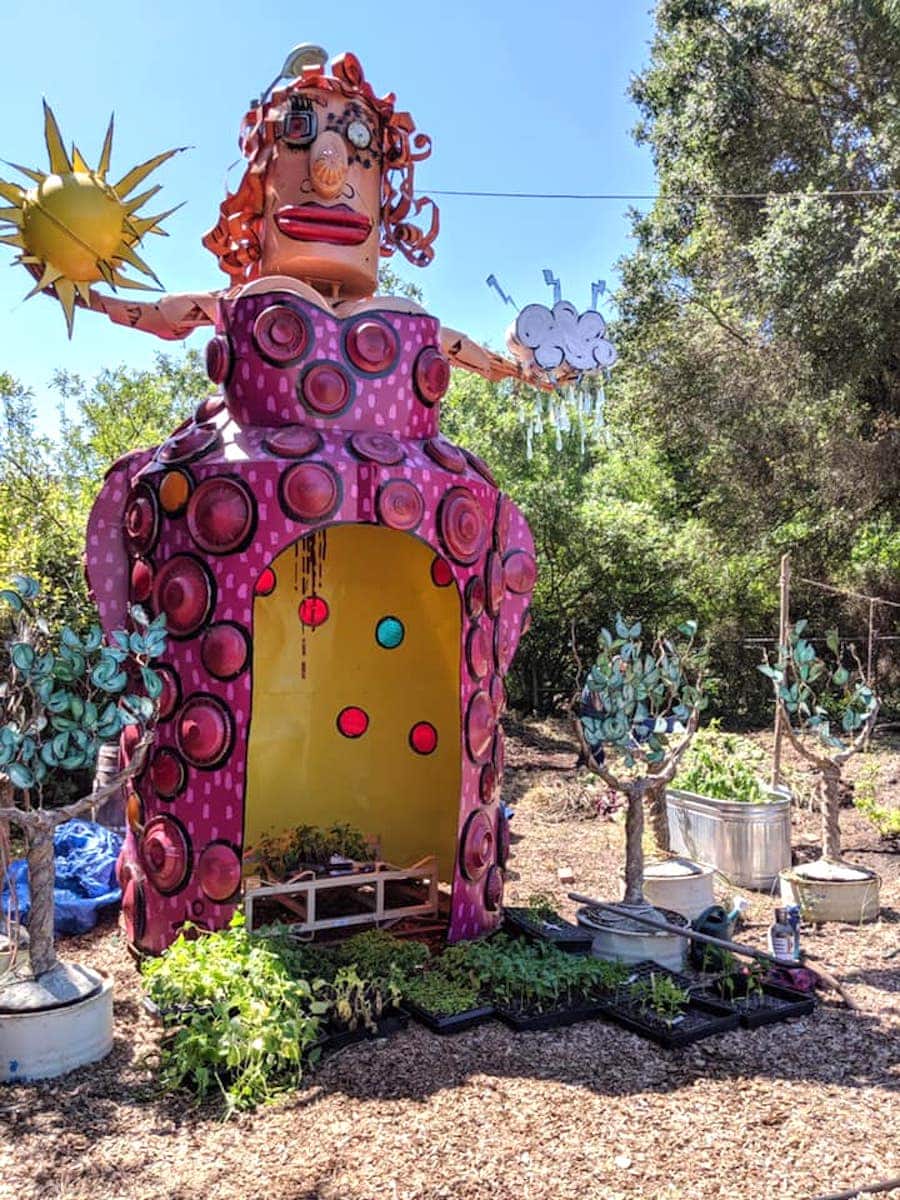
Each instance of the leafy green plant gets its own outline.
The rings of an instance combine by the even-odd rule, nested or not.
[[[142,968],[148,996],[159,1009],[168,1029],[160,1048],[160,1079],[164,1087],[188,1087],[201,1099],[218,1090],[225,1100],[226,1113],[255,1106],[300,1083],[305,1066],[317,1060],[325,1034],[363,1029],[374,1033],[383,1014],[396,1007],[429,955],[427,947],[375,929],[329,946],[297,942],[287,925],[275,925],[251,934],[238,912],[227,930],[210,935],[189,927],[160,958],[145,961]]]
[[[690,999],[689,994],[666,975],[652,972],[648,979],[639,979],[632,985],[631,994],[633,1000],[643,1013],[650,1011],[667,1025],[671,1027],[675,1020],[684,1013]]]
[[[429,948],[421,942],[411,939],[398,937],[384,930],[374,929],[355,935],[331,948],[332,953],[339,964],[353,964],[363,976],[370,978],[410,977],[429,960]]]
[[[459,944],[449,948],[437,961],[434,968],[449,978],[473,984],[500,1007],[537,1013],[574,1005],[582,1001],[608,994],[626,977],[627,971],[619,964],[608,963],[591,957],[566,954],[548,943],[509,938],[503,933],[483,941]]]
[[[407,981],[405,989],[405,996],[427,1011],[440,1016],[454,1015],[468,1011],[478,1006],[479,1000],[479,989],[477,983],[459,978],[452,978],[438,968],[427,971]]]
[[[700,713],[708,705],[703,685],[707,653],[695,645],[697,623],[691,619],[678,627],[678,637],[656,636],[646,646],[641,622],[627,623],[619,613],[615,621],[615,633],[601,628],[597,658],[587,675],[584,689],[578,699],[575,728],[587,766],[627,799],[626,834],[625,905],[643,906],[643,855],[644,801],[650,802],[654,834],[661,851],[670,849],[664,789],[673,779],[697,729]],[[619,755],[614,769],[606,759],[608,751]]]
[[[685,755],[683,764],[678,774],[678,788],[715,799],[752,804],[768,802],[772,796],[759,775],[764,768],[764,754],[750,739],[721,731],[716,723],[698,731],[690,748]]]
[[[529,917],[538,924],[548,921],[557,915],[553,896],[544,892],[530,894],[527,901],[527,908]]]
[[[318,994],[329,1004],[328,1013],[333,1025],[353,1031],[361,1027],[371,1032],[377,1032],[378,1021],[386,1009],[398,1006],[404,990],[402,978],[397,971],[391,971],[385,976],[370,978],[363,975],[355,963],[339,967],[329,982],[321,984]]]
[[[303,825],[277,833],[264,833],[248,852],[248,858],[275,879],[284,879],[307,866],[327,867],[334,857],[366,862],[373,859],[374,851],[362,832],[348,824],[336,823],[327,828]]]
[[[878,763],[869,763],[862,768],[855,782],[854,803],[856,809],[869,819],[883,838],[900,838],[900,808],[888,808],[879,804],[877,798],[877,786],[879,771]]]
[[[781,724],[794,748],[816,770],[822,818],[822,862],[826,867],[842,864],[840,829],[840,783],[843,767],[852,755],[862,749],[874,725],[879,709],[879,700],[865,679],[863,668],[853,646],[842,643],[836,630],[829,630],[824,637],[830,662],[820,657],[813,642],[807,635],[808,621],[801,618],[790,629],[786,644],[779,646],[776,661],[765,660],[758,668],[771,681],[776,709]],[[841,715],[837,731],[833,716],[825,702],[826,698],[839,704]]]
[[[148,994],[160,1010],[167,1029],[160,1047],[160,1082],[165,1089],[188,1087],[202,1100],[216,1091],[224,1098],[226,1115],[261,1104],[301,1081],[305,1064],[317,1059],[321,1025],[330,1008],[332,998],[321,994],[321,985],[291,977],[274,941],[248,933],[241,914],[236,915],[228,929],[214,934],[198,933],[189,925],[161,957],[145,961],[141,968]]]
[[[754,960],[753,962],[740,968],[740,974],[745,983],[745,996],[748,1002],[757,1003],[763,999],[764,995],[763,985],[768,969],[768,965],[760,960]]]
[[[31,971],[38,977],[56,963],[53,942],[54,828],[98,804],[142,766],[155,722],[162,681],[150,664],[166,649],[165,617],[161,615],[152,621],[140,607],[130,609],[133,631],[116,630],[107,645],[97,624],[82,636],[66,625],[53,632],[38,607],[40,588],[34,580],[17,575],[8,588],[0,590],[0,790],[12,793],[13,805],[0,806],[0,817],[24,832],[33,904],[29,921]],[[101,744],[115,741],[125,727],[133,727],[140,737],[127,770],[101,791],[55,808],[51,806],[60,783],[95,765]]]

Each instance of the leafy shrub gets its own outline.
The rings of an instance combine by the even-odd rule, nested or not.
[[[38,797],[75,771],[94,768],[101,744],[116,739],[126,725],[147,726],[155,719],[155,701],[162,692],[162,680],[149,664],[165,651],[166,639],[164,613],[151,621],[139,606],[130,609],[135,631],[116,630],[106,645],[101,628],[94,624],[83,637],[66,625],[55,634],[34,605],[40,595],[39,585],[29,577],[15,576],[10,587],[0,590],[0,771],[19,792],[35,790]],[[136,686],[147,694],[135,694]]]
[[[329,1000],[320,996],[315,984],[291,976],[274,942],[248,932],[239,913],[226,931],[194,937],[190,926],[161,957],[144,962],[142,970],[149,997],[160,1009],[169,1030],[160,1047],[160,1081],[166,1089],[188,1086],[202,1100],[217,1089],[224,1098],[227,1115],[236,1110],[251,1108],[300,1083],[305,1064],[318,1058],[321,1023],[330,1008]]]
[[[748,803],[763,803],[773,798],[760,777],[765,765],[765,755],[750,739],[721,731],[713,724],[698,732],[675,781],[678,788],[715,799]]]
[[[879,768],[874,762],[863,767],[856,781],[854,792],[854,807],[869,819],[883,838],[900,838],[900,808],[891,808],[880,805],[877,799],[877,783]]]

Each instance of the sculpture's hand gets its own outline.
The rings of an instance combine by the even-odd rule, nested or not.
[[[451,365],[476,373],[493,382],[508,378],[516,379],[544,391],[553,391],[562,383],[566,383],[578,373],[573,373],[560,380],[558,371],[551,374],[538,366],[534,361],[523,361],[517,358],[507,358],[473,341],[464,334],[442,326],[441,333],[441,346]]]

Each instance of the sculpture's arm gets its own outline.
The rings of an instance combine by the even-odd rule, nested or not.
[[[154,301],[140,301],[101,294],[92,289],[90,293],[90,310],[106,315],[112,322],[153,334],[165,340],[178,340],[186,337],[200,326],[211,325],[215,322],[217,295],[212,293],[163,295]]]
[[[576,376],[565,367],[554,380],[543,370],[534,364],[530,351],[515,341],[514,336],[508,338],[508,345],[518,358],[509,358],[487,349],[458,331],[441,327],[441,346],[451,365],[473,372],[493,382],[508,378],[516,379],[550,393]]]

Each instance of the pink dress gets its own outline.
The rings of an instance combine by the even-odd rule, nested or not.
[[[342,320],[290,292],[273,291],[220,302],[216,334],[206,351],[210,377],[223,387],[158,449],[126,456],[111,469],[89,519],[86,570],[106,631],[126,626],[129,601],[167,615],[168,647],[158,665],[165,681],[157,736],[146,767],[133,784],[132,821],[119,863],[126,931],[134,946],[156,953],[167,947],[185,919],[212,930],[226,925],[238,901],[248,830],[264,828],[270,804],[282,828],[329,814],[331,777],[336,818],[362,814],[387,847],[416,847],[447,822],[451,840],[441,874],[452,887],[449,940],[476,937],[499,923],[509,831],[499,801],[503,759],[504,678],[526,624],[535,574],[532,537],[521,513],[496,485],[485,463],[439,436],[439,402],[450,380],[435,318],[376,309]],[[278,599],[279,641],[261,622]],[[394,607],[380,617],[378,570]],[[354,594],[353,556],[367,571]]]

